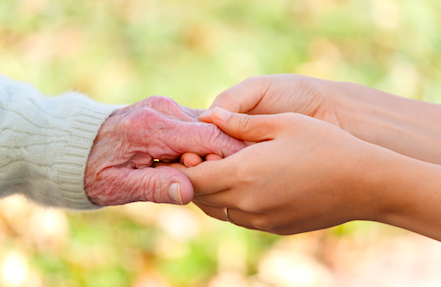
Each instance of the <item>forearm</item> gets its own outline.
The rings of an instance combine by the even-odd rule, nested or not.
[[[84,172],[89,153],[101,124],[116,107],[97,103],[78,93],[69,93],[59,97],[51,98],[44,97],[35,89],[27,84],[13,81],[0,75],[0,198],[16,193],[21,194],[42,205],[68,208],[73,209],[90,209],[97,208],[88,199],[84,191]]]
[[[409,230],[435,239],[441,241],[441,166],[420,161],[396,154],[387,156],[382,159],[384,163],[377,171],[380,179],[377,183],[378,189],[377,189],[380,206],[374,210],[379,211],[377,219],[374,215],[374,220]]]
[[[389,149],[410,157],[432,163],[441,164],[441,106],[434,104],[399,97],[383,92],[356,84],[332,82],[335,93],[335,103],[341,127],[355,136],[363,140]]]

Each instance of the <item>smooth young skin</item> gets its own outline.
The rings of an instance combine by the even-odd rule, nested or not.
[[[319,119],[340,127],[355,136],[365,141],[388,148],[401,154],[432,163],[441,164],[441,106],[434,104],[398,97],[390,94],[356,84],[322,80],[293,74],[283,74],[250,78],[223,92],[215,100],[210,108],[221,107],[232,112],[252,114],[273,114],[289,112],[298,113]],[[201,115],[200,119],[210,122],[210,111]],[[189,159],[189,163],[199,163]]]
[[[364,207],[376,205],[375,201],[376,195],[372,197],[365,193],[366,184],[356,175],[365,171],[367,165],[361,164],[367,154],[374,154],[377,148],[354,137],[341,129],[327,123],[301,115],[291,113],[260,116],[250,116],[234,114],[226,121],[229,113],[216,107],[213,117],[213,122],[230,135],[240,139],[257,143],[250,146],[224,160],[204,162],[197,166],[183,170],[191,179],[197,195],[193,202],[209,215],[224,220],[223,207],[228,207],[230,216],[235,224],[278,234],[291,234],[324,228],[340,224],[353,219],[367,219],[371,210]],[[380,152],[388,153],[387,149]]]
[[[243,142],[232,138],[224,133],[214,125],[201,122],[197,119],[201,111],[182,107],[172,100],[164,97],[157,96],[147,98],[135,104],[114,112],[103,124],[96,138],[87,163],[85,178],[85,189],[88,196],[93,203],[100,206],[117,205],[137,201],[149,201],[159,203],[165,203],[186,204],[192,200],[194,191],[190,181],[184,174],[175,169],[166,166],[152,167],[155,159],[167,162],[177,160],[184,152],[190,152],[194,155],[203,156],[210,154],[215,154],[217,158],[227,157],[246,146]]]
[[[439,212],[441,205],[441,166],[416,160],[361,140],[339,128],[322,121],[298,114],[288,114],[249,116],[242,114],[232,114],[220,108],[214,108],[211,120],[225,132],[236,138],[256,143],[227,158],[216,161],[206,161],[195,167],[188,168],[178,164],[172,165],[187,175],[193,183],[196,195],[194,201],[206,214],[225,221],[222,209],[228,206],[230,219],[237,225],[278,234],[291,234],[325,228],[358,219],[377,221],[408,229],[436,239],[441,240],[441,219]]]

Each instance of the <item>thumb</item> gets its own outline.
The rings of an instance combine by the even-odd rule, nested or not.
[[[280,126],[280,122],[276,116],[272,115],[252,115],[233,113],[219,107],[215,107],[212,112],[212,119],[213,123],[230,136],[246,141],[257,142],[274,139],[276,133]]]
[[[193,199],[194,194],[194,190],[190,180],[185,174],[178,170],[167,166],[150,167],[138,169],[133,169],[127,166],[123,167],[107,169],[103,176],[102,184],[98,189],[95,196],[89,196],[95,204],[102,206],[117,205],[138,201],[148,201],[158,203],[187,204]]]
[[[194,190],[190,180],[185,174],[178,170],[167,166],[159,166],[154,168],[147,168],[139,175],[144,186],[142,189],[146,197],[145,200],[157,203],[188,204],[193,198]]]

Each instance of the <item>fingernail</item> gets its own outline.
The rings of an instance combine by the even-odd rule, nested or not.
[[[199,118],[207,118],[207,117],[211,118],[212,112],[213,110],[211,109],[209,110],[208,110],[199,115]]]
[[[184,161],[186,160],[182,160],[182,164],[187,167],[191,167]]]
[[[217,107],[213,110],[215,111],[215,116],[220,120],[225,122],[228,121],[231,116],[231,113],[228,111],[219,107]]]
[[[182,204],[184,204],[183,203],[180,191],[180,184],[178,183],[174,183],[170,185],[169,190],[169,194],[172,199],[176,202]]]

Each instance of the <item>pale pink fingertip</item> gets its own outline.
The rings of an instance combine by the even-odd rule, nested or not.
[[[225,122],[228,121],[231,116],[231,112],[228,111],[222,108],[218,107],[217,107],[213,110],[215,111],[214,113],[216,117],[220,120]]]
[[[208,110],[199,115],[198,119],[201,121],[208,122],[212,122],[212,112],[213,110],[211,109],[209,110]]]
[[[211,154],[207,155],[205,159],[207,160],[205,161],[212,161],[221,160],[222,158],[222,157],[216,154]]]
[[[184,204],[182,198],[180,188],[180,184],[178,183],[174,183],[170,185],[169,190],[169,194],[172,199],[177,203],[182,204]]]

